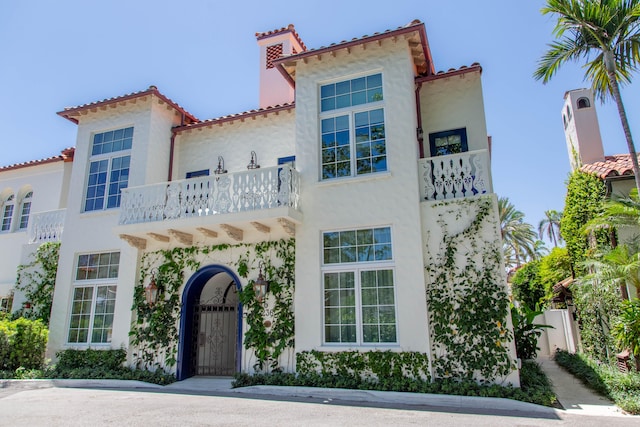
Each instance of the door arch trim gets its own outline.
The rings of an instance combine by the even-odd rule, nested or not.
[[[197,270],[188,280],[183,290],[181,304],[179,335],[177,367],[176,378],[180,381],[195,375],[191,370],[190,362],[192,357],[191,345],[194,307],[195,303],[199,298],[204,287],[211,278],[220,273],[226,273],[232,278],[236,285],[237,292],[240,292],[242,288],[240,280],[236,273],[225,265],[208,265]],[[240,372],[241,368],[242,346],[242,329],[243,309],[242,304],[238,302],[237,316],[238,328],[236,340],[236,357],[235,368],[236,372]]]

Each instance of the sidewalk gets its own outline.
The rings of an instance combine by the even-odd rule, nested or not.
[[[628,416],[621,411],[613,402],[589,389],[578,379],[566,371],[553,360],[549,357],[538,357],[537,362],[541,365],[542,369],[553,384],[554,390],[559,401],[567,413],[576,414],[606,416]]]

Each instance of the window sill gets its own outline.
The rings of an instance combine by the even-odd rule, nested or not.
[[[391,178],[393,176],[391,172],[387,171],[385,172],[381,172],[352,177],[337,178],[325,180],[318,181],[317,186],[320,187],[325,187],[357,183],[367,181],[371,181]]]
[[[373,344],[337,343],[323,343],[317,350],[321,351],[326,350],[337,351],[335,350],[346,351],[351,351],[358,350],[369,351],[384,350],[399,349],[401,348],[399,343],[381,343]]]

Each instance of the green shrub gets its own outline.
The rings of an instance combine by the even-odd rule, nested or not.
[[[425,393],[508,398],[548,406],[554,406],[556,399],[549,381],[536,363],[531,361],[527,361],[522,364],[521,375],[521,388],[515,388],[508,386],[478,384],[471,381],[457,381],[450,379],[441,379],[431,382],[427,379],[403,377],[382,378],[378,380],[370,377],[366,378],[351,374],[344,375],[327,372],[310,372],[302,374],[279,373],[263,374],[255,374],[239,373],[235,375],[232,387],[244,387],[258,385],[296,386],[313,387],[338,388]]]
[[[138,380],[163,385],[175,382],[175,375],[166,373],[160,369],[153,372],[137,369],[132,369],[124,366],[127,354],[125,349],[111,349],[99,350],[90,348],[85,350],[64,350],[57,353],[58,362],[53,369],[44,372],[43,375],[49,378],[80,379],[109,379]]]
[[[538,340],[542,333],[543,328],[549,328],[549,325],[538,324],[534,323],[534,318],[543,312],[532,310],[524,304],[519,307],[511,306],[511,314],[514,332],[515,341],[517,356],[524,360],[534,359],[539,348],[537,344]]]
[[[597,363],[582,354],[572,354],[565,351],[558,350],[555,355],[555,359],[558,364],[578,378],[586,385],[595,391],[611,399],[622,409],[633,414],[640,414],[640,373],[623,373],[613,366]]]
[[[14,371],[21,367],[25,369],[41,369],[44,365],[44,359],[48,335],[48,330],[41,321],[20,318],[14,321],[4,320],[0,320],[0,369]]]
[[[126,359],[126,350],[122,349],[109,349],[99,350],[89,348],[85,350],[75,350],[71,349],[60,351],[56,354],[58,361],[55,367],[60,370],[69,370],[81,368],[88,368],[112,370],[118,370],[124,366]]]

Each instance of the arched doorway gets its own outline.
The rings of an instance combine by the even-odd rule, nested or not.
[[[242,322],[242,307],[238,300],[237,292],[241,289],[239,280],[235,273],[227,267],[218,265],[210,265],[200,269],[189,278],[182,294],[182,302],[177,369],[177,379],[182,380],[195,375],[229,376],[240,370],[241,362]]]

